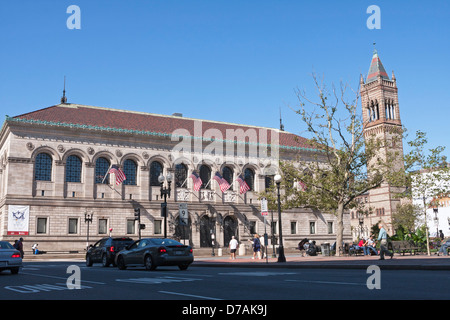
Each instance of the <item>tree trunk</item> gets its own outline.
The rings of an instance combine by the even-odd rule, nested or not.
[[[429,241],[428,223],[427,218],[427,214],[426,209],[427,211],[426,200],[424,196],[423,199],[424,213],[425,225],[426,237],[427,255],[430,256],[431,256]]]
[[[344,228],[343,219],[344,209],[344,205],[343,203],[339,203],[338,205],[338,209],[336,211],[337,222],[336,237],[336,256],[341,256],[341,253],[343,253],[343,238]]]

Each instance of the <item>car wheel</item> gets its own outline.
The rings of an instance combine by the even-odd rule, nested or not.
[[[189,264],[182,264],[177,266],[180,268],[178,269],[183,270],[187,270],[189,266]]]
[[[151,270],[151,271],[156,269],[156,265],[155,265],[151,255],[147,255],[145,258],[144,263],[146,270]]]
[[[125,270],[126,268],[125,261],[124,263],[124,258],[121,256],[120,255],[117,259],[117,266],[119,270]]]
[[[102,259],[102,266],[105,267],[109,267],[110,263],[108,259],[106,254],[103,254]]]
[[[92,257],[91,259],[90,255],[87,255],[86,258],[86,266],[91,267],[93,264]]]
[[[16,268],[11,268],[11,273],[14,274],[18,274],[19,272],[19,267],[14,267]]]

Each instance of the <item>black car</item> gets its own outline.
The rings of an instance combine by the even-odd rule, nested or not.
[[[143,266],[148,270],[155,270],[157,266],[178,266],[180,270],[186,270],[193,261],[193,251],[190,246],[184,245],[179,242],[172,239],[162,238],[145,238],[135,242],[116,255],[116,264],[119,269],[123,270],[130,266]]]
[[[126,237],[108,237],[102,239],[98,241],[93,245],[90,246],[86,254],[86,265],[90,267],[94,263],[101,262],[104,267],[108,267],[111,263],[115,265],[115,258],[116,254],[127,246],[133,243],[133,239]]]

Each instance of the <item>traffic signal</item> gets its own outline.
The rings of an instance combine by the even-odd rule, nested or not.
[[[140,220],[140,208],[135,208],[134,211],[135,220],[141,221]]]

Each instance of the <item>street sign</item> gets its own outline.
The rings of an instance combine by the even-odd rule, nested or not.
[[[261,201],[261,214],[264,216],[268,215],[268,202],[266,198],[262,198]]]
[[[184,226],[188,225],[188,212],[187,203],[180,203],[179,206],[179,216],[180,222],[179,220],[180,225]]]

